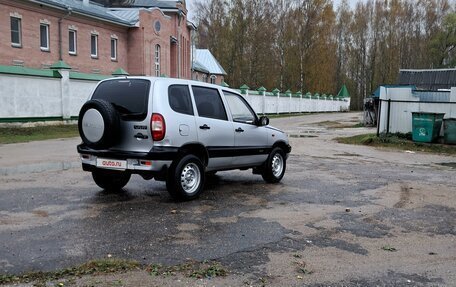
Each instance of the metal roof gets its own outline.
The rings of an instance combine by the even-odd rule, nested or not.
[[[417,89],[435,91],[441,89],[449,89],[452,87],[456,87],[456,69],[415,70],[405,69],[400,70],[398,84],[403,85],[415,85]]]
[[[174,9],[178,8],[176,7],[178,0],[167,1],[151,0],[135,0],[133,4],[129,5],[131,7],[147,7],[145,8],[153,7],[157,7],[167,9],[174,8]]]
[[[122,19],[130,22],[131,23],[135,23],[139,21],[139,8],[132,8],[130,9],[122,9],[118,10],[114,9],[109,9],[108,13],[120,19]]]
[[[192,67],[193,69],[194,70],[205,73],[209,74],[210,73],[202,64],[195,60],[193,63]]]
[[[196,62],[200,66],[201,66],[211,74],[227,75],[226,71],[223,68],[209,50],[205,49],[196,49],[195,52],[195,56],[194,65]]]
[[[89,1],[89,5],[84,5],[82,0],[30,0],[28,1],[50,6],[67,11],[71,10],[72,13],[77,13],[86,16],[103,20],[125,26],[135,26],[139,19],[139,9],[144,8],[150,8],[154,7],[162,9],[178,9],[176,7],[178,0],[163,1],[153,0],[136,0],[132,5],[115,8],[104,7],[103,5]]]
[[[109,13],[108,9],[94,2],[90,2],[89,5],[84,5],[82,0],[29,0],[29,1],[49,6],[79,14],[94,18],[102,19],[103,20],[117,24],[125,26],[131,26],[135,24],[125,19],[122,19],[113,15]]]
[[[349,98],[350,96],[350,95],[347,88],[345,84],[341,87],[341,88],[337,95],[337,97],[342,98]]]

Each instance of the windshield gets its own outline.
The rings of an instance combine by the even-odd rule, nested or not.
[[[101,99],[110,102],[122,117],[126,119],[142,120],[146,117],[147,113],[148,96],[150,87],[150,81],[141,79],[116,79],[114,80],[104,81],[97,87],[91,99]]]

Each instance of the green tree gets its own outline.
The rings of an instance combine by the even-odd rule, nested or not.
[[[456,13],[451,13],[444,18],[442,30],[437,33],[430,43],[435,67],[454,67],[456,63],[455,51],[456,43]]]
[[[349,6],[347,0],[343,0],[340,5],[334,8],[332,0],[204,0],[197,5],[198,47],[209,48],[228,73],[226,80],[233,86],[248,85],[253,88],[263,86],[270,90],[278,87],[283,91],[287,89],[335,94],[346,83],[352,97],[352,109],[361,109],[365,98],[369,96],[379,85],[396,83],[400,68],[426,68],[455,66],[456,62],[455,35],[456,18],[454,11],[456,4],[451,7],[449,0],[375,0],[359,1],[354,8]]]

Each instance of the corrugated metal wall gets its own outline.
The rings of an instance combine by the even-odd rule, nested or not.
[[[410,88],[389,88],[381,87],[380,91],[381,107],[379,123],[379,133],[385,133],[388,129],[390,133],[397,133],[395,132],[405,133],[412,132],[412,112],[445,113],[445,118],[456,118],[456,88],[452,88],[451,92],[421,92],[414,91]],[[389,112],[389,128],[388,125],[388,100],[391,100]]]
[[[418,97],[420,101],[437,102],[449,102],[450,100],[450,92],[434,91],[413,91],[412,95]]]

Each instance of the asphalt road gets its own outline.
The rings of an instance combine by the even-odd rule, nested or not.
[[[176,204],[169,197],[164,183],[144,180],[135,175],[122,193],[114,194],[100,190],[92,181],[90,173],[81,172],[75,149],[78,139],[58,140],[0,146],[0,274],[17,274],[30,271],[48,271],[76,265],[92,259],[111,257],[137,260],[142,263],[180,264],[189,260],[216,260],[230,271],[230,275],[209,284],[239,286],[247,282],[252,285],[295,286],[456,286],[456,169],[452,168],[456,162],[456,157],[384,150],[338,144],[333,141],[334,137],[375,131],[362,128],[347,128],[359,121],[360,113],[322,114],[271,120],[272,124],[287,131],[291,135],[292,153],[289,158],[286,175],[280,184],[270,185],[249,171],[220,172],[208,180],[204,194],[198,200]],[[310,274],[303,274],[297,266],[305,265]],[[170,279],[169,286],[179,285]]]

